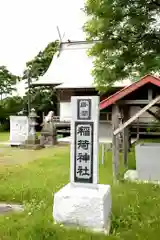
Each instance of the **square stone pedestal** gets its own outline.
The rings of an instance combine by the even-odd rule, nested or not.
[[[63,224],[67,226],[84,227],[94,231],[104,232],[105,234],[109,234],[110,229],[111,203],[111,191],[109,185],[105,185],[97,184],[99,185],[87,184],[75,184],[69,183],[58,192],[54,194],[53,217],[55,222]]]
[[[39,150],[43,148],[44,148],[44,146],[40,144],[40,141],[37,136],[29,136],[27,140],[22,144],[21,143],[20,148],[25,149],[35,150]]]

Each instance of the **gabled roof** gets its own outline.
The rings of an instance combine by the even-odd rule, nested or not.
[[[61,43],[60,48],[60,52],[55,55],[54,56],[50,65],[46,73],[41,77],[40,77],[38,81],[33,84],[34,85],[40,85],[38,84],[45,85],[58,85],[62,84],[71,86],[76,87],[92,87],[93,79],[91,74],[92,64],[92,58],[88,57],[87,52],[88,49],[94,44],[86,41],[76,41],[74,42],[65,42]]]
[[[82,41],[75,41],[73,42],[65,42],[61,43],[60,52],[55,55],[54,56],[50,65],[48,69],[44,75],[40,77],[38,81],[37,81],[31,84],[35,86],[38,85],[44,86],[42,85],[51,85],[57,89],[76,88],[94,88],[94,79],[91,73],[91,72],[93,68],[93,62],[94,58],[89,56],[88,57],[87,50],[88,50],[94,45],[96,41],[92,42]],[[124,80],[126,81],[117,82],[113,85],[116,87],[123,87],[129,84],[130,84],[129,80]]]
[[[106,108],[115,103],[119,100],[126,96],[135,91],[141,87],[148,83],[151,83],[159,87],[160,87],[160,78],[150,75],[146,75],[138,81],[133,83],[126,87],[125,87],[119,91],[112,95],[100,102],[100,108],[101,110]]]

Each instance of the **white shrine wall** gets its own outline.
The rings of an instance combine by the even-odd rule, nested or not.
[[[71,102],[65,101],[67,102],[60,102],[60,120],[61,122],[66,121],[70,121],[71,119]]]

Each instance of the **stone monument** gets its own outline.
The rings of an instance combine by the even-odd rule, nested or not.
[[[124,178],[126,180],[140,182],[145,182],[160,183],[160,163],[159,159],[160,153],[160,143],[152,142],[145,142],[143,143],[138,143],[135,147],[136,166],[136,170],[129,170],[125,173]]]
[[[109,235],[110,226],[111,204],[111,191],[109,185],[98,184],[98,149],[99,143],[98,139],[99,119],[99,96],[90,96],[88,97],[72,97],[71,100],[72,109],[71,132],[71,150],[70,173],[70,182],[58,192],[54,194],[53,215],[55,222],[70,226],[81,227],[85,227],[91,230],[103,232]]]
[[[10,145],[13,146],[19,146],[28,138],[29,130],[29,121],[27,116],[10,116]]]
[[[50,111],[47,116],[46,116],[42,125],[43,126],[41,132],[40,143],[41,145],[52,146],[56,144],[57,143],[56,136],[57,135],[56,130],[56,126],[54,122],[54,112],[52,111]]]

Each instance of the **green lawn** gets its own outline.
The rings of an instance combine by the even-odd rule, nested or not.
[[[35,158],[36,160],[27,164],[12,166],[8,167],[0,165],[0,201],[16,202],[25,204],[25,212],[21,214],[10,214],[4,216],[0,215],[0,240],[43,240],[47,239],[62,240],[84,240],[94,240],[115,239],[120,240],[151,239],[158,240],[160,235],[160,206],[160,187],[149,184],[142,184],[126,183],[122,181],[118,184],[113,186],[112,184],[111,153],[107,153],[104,166],[100,165],[100,183],[111,184],[112,186],[112,197],[113,202],[112,213],[112,224],[111,235],[108,237],[99,234],[87,233],[83,230],[79,231],[67,229],[53,224],[52,214],[53,200],[53,194],[66,184],[69,182],[69,147],[63,146],[54,148],[42,149],[36,153]],[[130,155],[130,166],[134,167],[134,154],[133,151]]]
[[[0,141],[8,141],[9,139],[9,132],[0,132]]]

